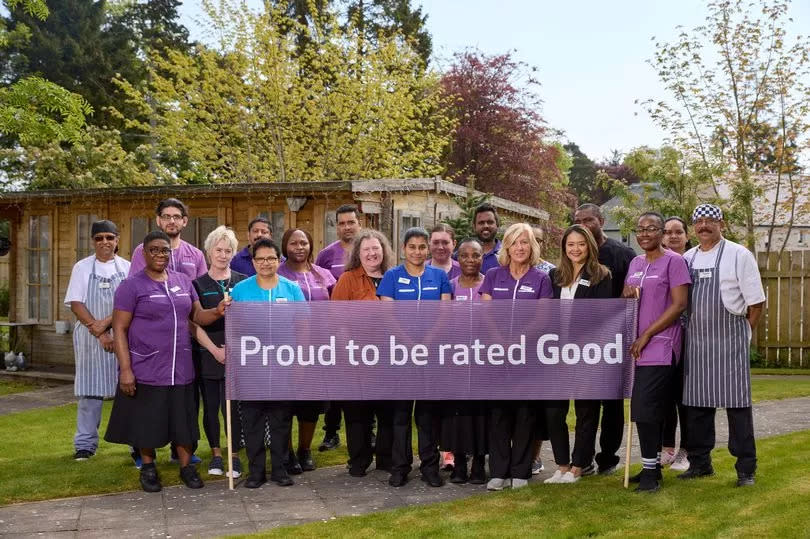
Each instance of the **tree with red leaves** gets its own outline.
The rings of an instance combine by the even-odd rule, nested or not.
[[[476,188],[512,200],[544,209],[550,213],[552,223],[561,223],[576,199],[567,188],[567,176],[557,165],[562,147],[546,141],[550,131],[540,113],[542,102],[537,92],[540,84],[535,77],[536,69],[514,59],[511,53],[490,56],[475,50],[454,54],[454,61],[442,78],[442,86],[458,124],[446,160],[446,177],[464,186],[474,177]]]

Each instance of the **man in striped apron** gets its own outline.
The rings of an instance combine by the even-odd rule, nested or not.
[[[110,221],[105,220],[92,223],[91,232],[95,253],[81,260],[74,265],[64,301],[77,318],[73,334],[75,362],[75,395],[79,398],[77,416],[77,429],[74,437],[75,461],[86,460],[95,454],[98,444],[98,429],[101,418],[103,398],[114,396],[117,385],[118,375],[116,359],[112,351],[112,336],[110,330],[114,294],[119,284],[125,279],[130,266],[129,262],[115,254],[118,244],[118,231],[116,225]]]
[[[687,408],[687,421],[689,433],[688,461],[691,467],[678,478],[690,479],[714,475],[710,453],[715,444],[715,416],[717,408],[726,408],[729,428],[728,450],[736,458],[737,486],[753,486],[756,467],[756,452],[752,414],[749,355],[752,331],[760,318],[765,297],[754,255],[742,246],[722,237],[724,223],[721,208],[710,204],[701,204],[694,210],[692,220],[700,244],[683,255],[691,269],[692,285],[686,339],[683,403]]]

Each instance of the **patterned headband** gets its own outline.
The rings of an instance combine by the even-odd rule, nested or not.
[[[695,209],[692,215],[692,222],[694,223],[702,218],[709,218],[717,220],[723,220],[723,212],[719,207],[711,204],[700,204]]]

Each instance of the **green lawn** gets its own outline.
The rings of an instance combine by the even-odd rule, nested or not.
[[[674,472],[666,471],[662,490],[655,495],[639,494],[622,488],[620,476],[587,478],[574,485],[553,485],[533,484],[524,490],[482,494],[457,501],[353,517],[343,517],[328,521],[278,529],[249,536],[254,538],[294,536],[298,538],[350,537],[354,539],[385,537],[616,537],[807,537],[810,524],[810,464],[806,451],[795,450],[810,446],[810,430],[758,441],[760,459],[756,486],[740,489],[733,487],[736,477],[732,459],[724,447],[713,452],[717,476],[690,482],[676,480]]]
[[[810,375],[810,369],[796,368],[752,368],[751,373],[755,375]]]

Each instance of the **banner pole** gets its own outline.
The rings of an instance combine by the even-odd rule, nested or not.
[[[633,432],[633,423],[630,419],[630,406],[628,406],[627,434],[626,443],[625,463],[624,476],[624,488],[629,488],[630,468],[631,452]]]
[[[226,422],[227,446],[228,455],[227,453],[228,469],[228,480],[229,490],[234,490],[232,453],[233,455],[232,440],[231,400],[227,399],[226,402]]]

